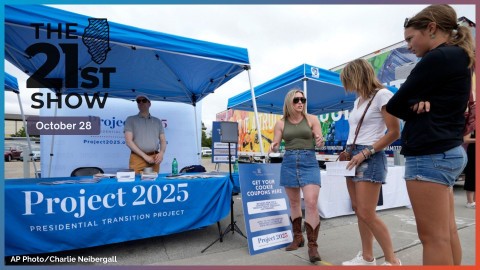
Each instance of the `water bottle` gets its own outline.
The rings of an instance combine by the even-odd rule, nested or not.
[[[233,171],[234,173],[238,173],[238,159],[236,159],[233,167]]]
[[[178,164],[176,159],[175,157],[172,163],[172,175],[177,175],[178,173]]]

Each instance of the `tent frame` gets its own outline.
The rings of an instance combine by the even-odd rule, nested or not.
[[[23,109],[23,107],[20,96],[20,92],[18,88],[18,84],[15,86],[8,86],[4,89],[14,92],[17,96],[18,101],[22,119],[26,135],[28,148],[29,150],[29,157],[33,164],[35,173],[35,178],[39,178],[39,172],[36,165],[34,158],[32,154],[32,149],[31,142],[26,121],[25,116]],[[5,72],[5,81],[7,76],[9,76],[16,79],[16,78],[12,76]]]
[[[75,89],[49,89],[56,93],[64,93],[82,90],[89,94],[97,94],[108,93],[110,97],[115,97],[129,100],[139,94],[147,94],[151,100],[178,102],[187,103],[193,106],[195,118],[195,128],[198,162],[201,163],[201,147],[197,111],[197,102],[229,80],[243,71],[250,69],[248,54],[246,49],[166,34],[149,30],[141,29],[109,21],[110,33],[116,33],[109,36],[108,41],[110,49],[118,46],[133,50],[142,50],[143,57],[147,57],[143,50],[152,51],[152,58],[157,57],[159,64],[158,68],[170,75],[165,78],[165,82],[170,83],[169,88],[165,88],[164,94],[155,95],[155,91],[154,84],[145,85],[144,90],[136,89],[130,89],[119,87],[115,90],[109,89],[86,89],[79,87]],[[210,72],[211,78],[203,77],[199,81],[204,89],[195,89],[185,84],[181,79],[183,74],[177,75],[159,54],[160,52],[175,55],[184,56],[199,59],[210,60],[231,65],[223,66],[222,72]],[[5,26],[33,29],[21,17],[28,14],[34,17],[40,17],[45,16],[60,21],[69,16],[75,20],[83,21],[87,16],[45,6],[33,5],[29,9],[26,5],[17,6],[6,6]],[[30,69],[38,70],[32,59],[23,62],[14,55],[22,55],[28,58],[23,51],[6,42],[5,51],[14,65],[26,72]],[[135,35],[139,40],[137,45],[131,44],[125,38],[124,33],[129,33],[135,30]],[[53,136],[50,157],[50,165],[48,175],[50,177],[53,154]],[[83,31],[79,31],[70,35],[81,38]],[[88,66],[92,61],[85,63],[79,63],[81,69]],[[43,26],[38,28],[43,33],[47,31]],[[174,96],[167,96],[170,89]],[[62,29],[61,35],[65,35],[65,29]],[[78,27],[84,27],[83,23],[79,23]],[[53,115],[57,116],[57,106]],[[184,92],[176,97],[175,93]],[[156,42],[158,38],[162,42]],[[250,73],[249,80],[251,85]]]

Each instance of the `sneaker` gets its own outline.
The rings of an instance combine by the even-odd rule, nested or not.
[[[475,209],[475,202],[471,202],[473,203],[466,203],[465,206],[466,208]]]
[[[359,251],[356,257],[351,260],[342,262],[342,265],[376,265],[376,260],[374,257],[373,261],[370,262],[363,259],[363,256],[362,251]]]
[[[380,265],[387,266],[398,266],[396,265],[392,265],[390,262],[386,261]],[[399,263],[399,265],[402,265],[401,260],[397,258],[397,259]]]

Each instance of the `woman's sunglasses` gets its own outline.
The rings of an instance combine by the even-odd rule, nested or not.
[[[139,103],[144,102],[142,103],[146,103],[149,101],[146,99],[137,99],[136,102]]]
[[[293,99],[293,103],[299,103],[300,100],[304,105],[306,102],[306,98],[304,97],[296,97]]]

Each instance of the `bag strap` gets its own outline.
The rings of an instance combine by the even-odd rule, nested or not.
[[[361,126],[363,122],[365,116],[369,108],[375,97],[378,92],[378,89],[374,94],[373,96],[367,105],[367,106],[363,114],[358,123],[355,133],[355,137],[353,143],[349,152],[349,153],[350,158],[353,151],[354,146],[355,147],[356,142],[359,132]]]

